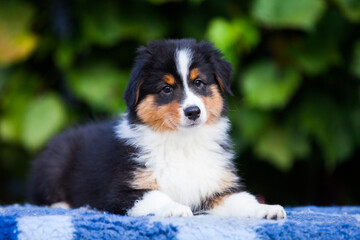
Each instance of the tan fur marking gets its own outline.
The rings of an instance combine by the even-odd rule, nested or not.
[[[213,200],[209,202],[208,208],[211,209],[224,203],[224,201],[232,194],[227,194],[225,195],[219,196],[212,199]]]
[[[214,85],[213,84],[210,88],[212,93],[210,97],[202,97],[205,104],[205,105],[208,115],[209,116],[207,121],[206,124],[212,124],[218,121],[219,117],[220,117],[223,106],[223,99],[219,92],[218,88]]]
[[[197,79],[199,75],[199,71],[198,68],[195,68],[191,70],[190,73],[190,78],[192,81],[196,79],[196,77]]]
[[[180,115],[178,110],[180,107],[178,103],[174,102],[161,106],[157,106],[154,99],[155,99],[154,95],[149,95],[137,106],[137,113],[140,119],[149,126],[155,131],[161,132],[173,130],[176,130],[180,123]]]
[[[136,189],[157,190],[159,190],[158,183],[157,185],[157,180],[153,177],[152,172],[140,170],[136,170],[134,174],[134,178],[131,185]]]
[[[222,80],[217,73],[216,75],[215,73],[216,77],[216,78],[219,84],[220,88],[222,92],[226,92],[225,91],[224,85]]]
[[[143,79],[141,79],[139,85],[137,89],[136,96],[135,104],[138,102],[140,93],[140,88],[143,83]]]
[[[214,195],[210,196],[203,200],[201,206],[199,210],[204,211],[211,209],[217,206],[222,204],[233,192],[237,192],[240,188],[239,183],[239,178],[233,173],[231,169],[226,169],[219,185],[219,190]]]
[[[164,75],[163,79],[166,83],[170,85],[174,85],[175,83],[175,79],[171,74],[167,74],[165,75]]]

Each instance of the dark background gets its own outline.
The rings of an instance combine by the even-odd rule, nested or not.
[[[114,116],[126,110],[122,96],[133,61],[136,48],[150,40],[170,38],[192,38],[211,41],[223,52],[235,68],[231,87],[236,96],[228,98],[229,112],[233,127],[231,132],[237,157],[236,162],[244,182],[252,193],[263,196],[269,203],[278,203],[289,206],[310,204],[323,205],[351,205],[360,204],[359,182],[360,154],[360,0],[274,0],[234,1],[201,0],[175,1],[164,0],[132,1],[37,0],[29,1],[0,1],[0,205],[26,201],[26,177],[30,163],[52,136],[70,126]]]

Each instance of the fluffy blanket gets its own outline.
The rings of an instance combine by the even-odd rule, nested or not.
[[[204,239],[208,240],[213,239],[360,239],[360,207],[318,207],[312,206],[287,208],[288,219],[279,221],[250,219],[237,217],[220,217],[208,215],[202,215],[186,218],[159,218],[154,216],[136,217],[119,216],[86,208],[82,208],[70,210],[46,208],[29,205],[12,205],[0,207],[0,239]]]

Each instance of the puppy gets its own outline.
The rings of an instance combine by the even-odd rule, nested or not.
[[[243,190],[233,164],[233,154],[228,133],[230,126],[226,113],[225,95],[230,93],[231,64],[222,59],[222,54],[209,43],[187,39],[183,40],[150,41],[147,46],[138,49],[138,55],[124,97],[128,108],[126,113],[121,120],[87,125],[70,130],[55,137],[48,145],[46,149],[33,163],[30,175],[30,193],[34,204],[47,205],[61,203],[74,208],[86,205],[97,209],[119,214],[134,216],[153,214],[157,216],[191,216],[195,213],[206,213],[225,216],[236,216],[275,219],[287,218],[282,206],[260,204],[254,196]]]

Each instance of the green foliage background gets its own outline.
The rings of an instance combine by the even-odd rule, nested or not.
[[[149,40],[169,38],[192,38],[211,41],[224,53],[235,69],[232,86],[235,96],[229,98],[229,114],[233,124],[232,136],[234,140],[241,174],[252,192],[263,194],[266,199],[286,204],[360,204],[360,196],[357,188],[360,150],[360,0],[225,0],[197,0],[97,1],[69,0],[8,1],[0,1],[0,154],[0,204],[24,200],[26,176],[31,159],[39,152],[53,135],[69,126],[116,115],[126,110],[122,97],[133,61],[136,48]]]

